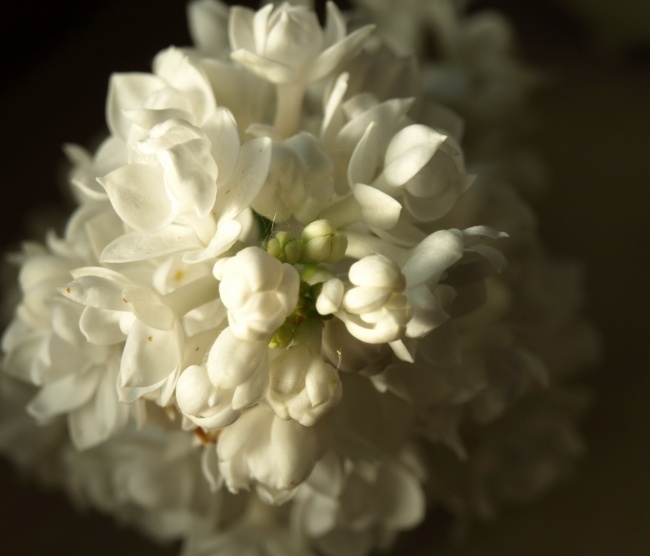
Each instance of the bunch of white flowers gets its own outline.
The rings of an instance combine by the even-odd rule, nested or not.
[[[155,537],[185,539],[184,556],[235,554],[360,556],[391,545],[398,532],[416,526],[424,518],[427,499],[461,515],[489,513],[500,499],[518,499],[535,493],[560,476],[581,445],[573,424],[581,400],[562,383],[593,351],[590,328],[577,317],[575,268],[549,263],[536,237],[534,220],[503,157],[494,156],[494,139],[506,135],[496,113],[523,95],[526,80],[508,79],[508,71],[523,75],[499,36],[504,26],[488,18],[466,24],[457,1],[443,0],[410,3],[367,1],[348,21],[330,1],[324,28],[307,2],[269,4],[256,11],[208,0],[194,0],[188,12],[195,48],[169,48],[156,55],[152,73],[113,74],[107,100],[108,137],[93,155],[74,145],[66,148],[73,166],[70,183],[78,204],[61,238],[50,234],[44,245],[26,244],[20,257],[20,303],[3,339],[6,407],[25,405],[29,418],[8,409],[0,427],[1,449],[90,504],[139,525]],[[418,64],[414,30],[424,26],[444,45],[443,58]],[[467,114],[474,159],[467,167],[462,146],[462,117],[432,100],[446,96]],[[357,24],[364,16],[393,23],[385,41],[373,24]],[[32,445],[13,442],[35,423],[54,434],[29,434]],[[483,84],[507,83],[504,94]]]

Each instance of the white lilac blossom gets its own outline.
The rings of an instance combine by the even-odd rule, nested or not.
[[[579,272],[550,260],[537,238],[534,215],[521,194],[528,166],[501,153],[510,140],[509,111],[521,110],[528,75],[512,57],[507,26],[498,16],[479,13],[466,17],[455,0],[408,2],[365,0],[347,16],[329,1],[323,27],[308,1],[270,3],[257,10],[228,6],[215,0],[194,0],[188,11],[194,47],[168,48],[155,57],[152,72],[113,74],[106,107],[108,136],[94,154],[68,144],[71,189],[78,204],[61,236],[50,232],[43,245],[27,242],[18,256],[20,301],[4,334],[0,450],[39,477],[66,488],[75,499],[136,525],[158,539],[182,539],[184,556],[257,554],[362,556],[391,546],[398,533],[423,521],[426,506],[441,505],[462,519],[490,516],[500,502],[531,498],[564,474],[581,448],[576,424],[585,397],[566,380],[595,355],[593,332],[579,316]],[[439,58],[426,58],[419,41],[428,33],[439,47]]]

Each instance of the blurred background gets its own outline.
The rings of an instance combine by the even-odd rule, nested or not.
[[[650,1],[620,0],[615,3],[597,0],[481,0],[473,5],[503,10],[512,20],[521,48],[521,56],[545,75],[545,82],[532,98],[536,122],[530,138],[546,162],[552,187],[537,204],[541,233],[553,254],[583,261],[588,302],[586,311],[600,329],[603,347],[602,364],[584,377],[595,393],[595,402],[583,426],[588,451],[575,476],[529,507],[506,508],[494,523],[476,525],[463,546],[449,546],[432,525],[405,535],[396,554],[445,556],[536,555],[642,556],[650,554],[650,347],[647,319],[650,245],[648,227],[650,203]],[[50,209],[63,204],[57,177],[65,168],[61,145],[69,141],[90,146],[104,131],[104,104],[109,74],[115,71],[148,71],[154,53],[168,45],[189,45],[184,0],[34,1],[0,7],[2,57],[0,63],[1,185],[5,195],[0,222],[3,252],[16,248],[23,237],[40,238]],[[91,512],[80,513],[58,492],[44,492],[4,460],[0,461],[0,546],[3,554],[29,556],[46,554],[89,555],[137,554],[141,556],[177,554],[177,547],[158,547],[110,519]]]

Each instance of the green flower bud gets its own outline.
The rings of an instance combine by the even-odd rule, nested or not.
[[[294,264],[300,259],[301,253],[301,244],[291,232],[279,231],[273,237],[266,240],[263,246],[269,254],[280,261],[290,264]]]
[[[316,220],[304,228],[302,235],[302,250],[301,261],[307,263],[334,263],[340,260],[345,254],[348,242],[346,234],[336,229],[326,220]]]

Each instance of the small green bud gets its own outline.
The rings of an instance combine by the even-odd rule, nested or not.
[[[300,259],[301,253],[301,244],[291,232],[279,231],[275,235],[264,242],[263,246],[270,255],[284,263],[294,264]]]
[[[326,220],[318,220],[307,225],[303,231],[301,239],[302,243],[302,250],[301,261],[307,263],[334,263],[340,260],[345,254],[348,242],[346,234],[336,229]]]

